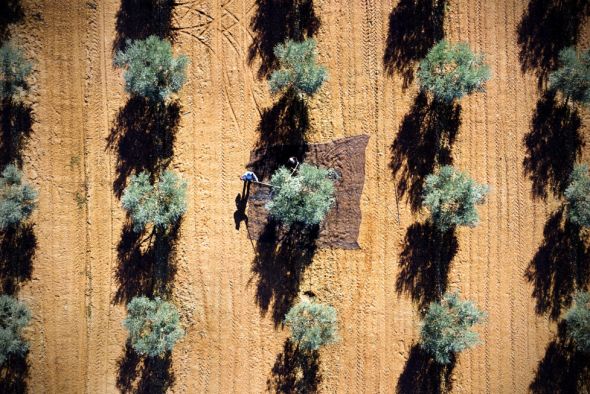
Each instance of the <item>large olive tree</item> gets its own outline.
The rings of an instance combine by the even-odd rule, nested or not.
[[[289,226],[296,222],[309,226],[320,224],[335,202],[335,192],[334,183],[337,176],[335,171],[302,163],[295,172],[284,167],[279,168],[272,176],[270,182],[273,189],[271,199],[266,206],[271,216],[278,220],[284,225]]]
[[[484,90],[484,85],[491,77],[490,67],[485,63],[484,55],[473,53],[466,43],[451,44],[444,39],[434,46],[420,63],[418,75],[421,88],[432,93],[435,99],[442,101],[449,102],[467,95]]]

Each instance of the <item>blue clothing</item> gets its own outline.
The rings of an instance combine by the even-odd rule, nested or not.
[[[254,172],[250,171],[246,171],[241,177],[241,178],[243,181],[252,182],[258,182],[258,179]]]

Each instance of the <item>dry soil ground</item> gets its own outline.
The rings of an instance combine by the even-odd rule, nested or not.
[[[27,333],[31,341],[28,389],[35,393],[114,393],[121,384],[118,362],[125,354],[124,304],[115,301],[120,290],[118,249],[125,217],[113,188],[117,175],[117,151],[106,146],[120,109],[127,103],[120,72],[112,67],[113,46],[137,20],[120,14],[121,0],[22,0],[25,18],[13,28],[13,35],[35,60],[33,133],[25,152],[25,173],[40,189],[40,204],[34,218],[37,241],[33,275],[19,293],[33,310],[33,322]],[[172,353],[173,392],[262,392],[273,379],[273,365],[282,351],[287,332],[273,323],[272,312],[262,313],[256,299],[255,251],[244,226],[236,230],[234,221],[235,197],[243,188],[238,178],[256,145],[261,114],[275,102],[259,75],[261,56],[249,59],[251,45],[263,35],[251,25],[260,8],[253,0],[201,0],[180,2],[172,14],[176,49],[189,55],[188,82],[180,93],[181,119],[175,138],[172,166],[189,181],[189,209],[182,223],[175,259],[173,298],[181,308],[187,335]],[[408,192],[399,196],[399,224],[396,194],[403,169],[392,175],[392,147],[409,112],[421,110],[414,82],[406,89],[398,66],[389,73],[383,59],[387,47],[402,44],[389,43],[390,15],[399,3],[391,0],[315,0],[314,7],[320,23],[316,32],[320,61],[329,68],[330,80],[310,105],[311,126],[310,141],[318,143],[361,134],[370,136],[366,150],[365,179],[361,200],[362,219],[357,250],[320,249],[305,272],[302,287],[339,309],[341,342],[321,350],[319,388],[324,392],[393,392],[413,379],[397,384],[411,353],[418,336],[420,294],[404,291],[404,257],[413,254],[406,241],[420,242],[422,215],[412,212]],[[456,232],[458,249],[448,272],[448,289],[458,289],[489,313],[487,323],[479,328],[484,343],[460,356],[452,376],[453,392],[526,393],[558,328],[552,313],[551,269],[535,282],[534,256],[543,243],[545,222],[560,204],[551,191],[546,199],[533,196],[533,183],[523,163],[530,151],[525,142],[541,92],[537,86],[536,68],[522,71],[518,27],[529,6],[529,0],[450,0],[444,16],[444,35],[452,41],[468,41],[473,49],[485,53],[493,73],[486,92],[461,100],[460,125],[452,149],[453,163],[492,187],[488,202],[480,208],[481,225]],[[534,159],[567,164],[568,157],[554,152],[561,143],[550,142],[536,150]],[[580,135],[590,139],[588,111],[581,113]],[[426,20],[413,12],[395,22],[419,25]],[[420,31],[397,56],[403,60],[424,34]],[[578,46],[589,46],[590,26],[582,25]],[[533,171],[541,188],[552,179],[541,170]],[[538,298],[548,294],[546,312],[538,313]],[[555,2],[530,0],[543,6]],[[590,159],[587,149],[580,156]]]

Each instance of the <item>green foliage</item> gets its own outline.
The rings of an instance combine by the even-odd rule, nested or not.
[[[300,349],[304,351],[310,351],[317,350],[324,345],[333,343],[337,341],[337,316],[336,309],[331,306],[314,302],[304,299],[289,310],[285,317],[285,323],[290,329],[292,334],[291,339],[293,343],[297,344]]]
[[[294,91],[300,96],[306,95],[311,96],[317,92],[328,77],[327,70],[322,66],[316,64],[316,42],[312,39],[307,39],[301,42],[288,40],[284,43],[276,45],[273,52],[279,61],[281,68],[273,72],[270,78],[269,83],[270,89],[273,94],[284,91]]]
[[[569,47],[560,51],[559,56],[561,67],[549,75],[549,82],[551,88],[561,92],[565,96],[567,101],[570,97],[575,102],[585,105],[590,104],[590,49],[584,52],[578,57],[575,47]]]
[[[442,302],[431,303],[421,325],[421,347],[433,357],[440,364],[449,364],[454,354],[473,347],[479,343],[479,338],[478,334],[472,331],[471,327],[485,319],[486,314],[482,312],[470,301],[463,301],[459,299],[458,293],[448,293],[443,296]]]
[[[583,352],[590,353],[590,293],[586,292],[579,292],[574,298],[575,303],[566,314],[565,319],[567,326],[569,336],[574,342],[577,349]]]
[[[430,211],[432,220],[435,225],[440,231],[444,232],[457,225],[465,225],[473,228],[478,223],[479,219],[477,211],[475,206],[484,202],[485,197],[489,190],[489,186],[478,184],[465,174],[460,172],[451,166],[444,166],[435,174],[428,175],[425,181],[423,203]]]
[[[165,100],[173,93],[177,93],[185,83],[186,77],[186,67],[188,63],[188,56],[182,55],[174,58],[171,43],[156,36],[151,36],[143,40],[131,41],[125,50],[117,52],[113,63],[119,67],[126,67],[124,75],[126,89],[129,93],[155,100]]]
[[[129,336],[132,347],[139,355],[146,355],[150,357],[160,356],[166,352],[172,350],[174,346],[184,335],[184,331],[180,325],[180,316],[174,305],[159,298],[152,299],[142,296],[133,298],[127,305],[128,315],[123,324],[129,332]]]
[[[28,349],[28,343],[22,338],[21,333],[22,329],[28,324],[31,318],[31,314],[27,306],[14,298],[6,295],[0,295],[0,366],[4,363],[10,354],[17,355],[24,355]]]
[[[449,44],[446,40],[442,40],[432,48],[421,62],[417,74],[419,78],[421,89],[430,91],[437,100],[449,102],[475,92],[484,91],[484,84],[491,78],[490,67],[484,63],[484,56],[480,54],[474,54],[466,43]]]
[[[184,181],[174,173],[169,171],[165,171],[158,181],[152,184],[148,173],[145,171],[137,175],[132,176],[128,185],[124,191],[121,199],[123,207],[130,215],[133,223],[134,231],[139,232],[143,231],[149,223],[157,229],[161,230],[167,228],[178,221],[186,211],[186,182]]]
[[[0,178],[0,231],[10,227],[16,226],[29,217],[36,206],[37,192],[28,184],[22,181],[22,173],[16,166],[11,164],[6,167],[3,171]]]
[[[288,226],[294,223],[300,223],[310,226],[318,224],[323,220],[335,201],[334,192],[334,180],[337,176],[333,170],[321,168],[304,163],[299,166],[298,170],[295,174],[285,167],[281,167],[272,175],[270,183],[273,187],[273,192],[271,200],[266,206],[271,216]]]
[[[566,198],[568,206],[568,210],[567,211],[569,220],[573,223],[585,227],[590,227],[590,177],[588,174],[588,165],[575,165],[569,179],[569,184],[564,194]]]
[[[21,97],[28,88],[27,79],[32,70],[32,64],[25,58],[20,49],[14,46],[10,43],[5,43],[0,48],[0,99],[17,99]]]

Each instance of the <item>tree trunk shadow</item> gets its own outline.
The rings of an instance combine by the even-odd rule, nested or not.
[[[140,97],[132,97],[118,113],[116,117],[115,123],[107,140],[107,149],[113,150],[117,155],[116,171],[117,175],[113,183],[113,188],[117,197],[120,198],[126,186],[129,177],[142,171],[149,171],[154,179],[168,166],[171,161],[174,153],[174,143],[180,119],[180,104],[176,102],[168,103],[151,101]]]
[[[402,76],[404,89],[408,88],[414,80],[414,71],[418,62],[424,58],[433,45],[444,38],[444,20],[446,9],[446,0],[400,0],[389,16],[389,28],[383,60],[386,72],[391,75],[396,72]]]
[[[161,38],[170,40],[174,38],[174,30],[172,24],[175,0],[121,0],[120,8],[116,16],[115,29],[116,27],[116,35],[113,45],[113,52],[125,49],[128,40],[133,40],[144,39],[151,35],[155,35]]]
[[[169,352],[162,356],[154,357],[142,357],[136,354],[129,342],[127,342],[124,355],[118,360],[118,372],[116,384],[117,388],[123,393],[147,394],[166,393],[173,386],[175,379],[172,367],[172,357]]]
[[[256,281],[256,300],[264,316],[272,306],[272,317],[276,327],[282,323],[285,315],[293,304],[299,292],[299,287],[305,270],[311,263],[317,248],[316,241],[319,231],[319,227],[307,228],[301,225],[294,224],[288,230],[282,231],[278,223],[269,220],[256,246],[256,255],[253,262],[252,271],[253,275],[250,281]]]
[[[319,366],[320,357],[318,351],[303,352],[293,345],[291,341],[287,339],[284,344],[282,353],[278,354],[271,372],[271,376],[267,381],[267,391],[278,393],[313,393],[317,392],[322,379]]]
[[[10,228],[0,232],[0,289],[2,294],[15,294],[19,289],[22,282],[30,280],[32,276],[33,262],[37,244],[37,240],[32,224],[24,224],[14,228]]]
[[[548,196],[548,191],[552,192],[557,196],[561,197],[566,189],[569,177],[577,158],[585,144],[580,133],[581,121],[577,111],[564,104],[559,104],[556,99],[556,93],[548,90],[538,102],[531,124],[531,130],[524,138],[524,144],[527,150],[523,163],[525,175],[529,177],[532,182],[532,193],[534,197],[544,199]]]
[[[32,108],[27,104],[9,99],[3,99],[0,111],[0,168],[4,168],[7,164],[14,163],[22,167],[22,159],[21,152],[32,132],[33,116]]]
[[[132,225],[129,220],[123,228],[121,238],[118,247],[118,265],[115,275],[118,286],[113,299],[113,303],[127,303],[133,298],[139,296],[146,296],[152,298],[156,296],[164,298],[172,293],[174,279],[177,269],[175,262],[175,246],[179,235],[180,221],[166,231],[156,231],[146,237],[145,233],[138,233],[133,230]]]
[[[590,392],[590,355],[577,351],[572,343],[566,336],[566,324],[563,322],[559,324],[558,334],[547,346],[544,357],[539,363],[536,370],[535,376],[529,387],[530,391],[535,394],[556,394],[585,393]]]
[[[417,302],[420,310],[424,311],[429,304],[440,299],[440,295],[446,291],[447,287],[450,264],[458,249],[458,241],[453,228],[442,235],[431,222],[425,223],[414,223],[407,230],[399,262],[400,269],[396,282],[396,290],[399,294],[408,293],[413,301]]]
[[[421,92],[416,97],[409,113],[405,115],[397,135],[391,147],[391,159],[390,166],[393,176],[397,181],[397,191],[399,198],[406,197],[413,211],[419,210],[422,204],[423,186],[426,176],[432,173],[437,165],[449,165],[453,162],[451,151],[460,123],[461,106],[455,103],[451,104],[429,99],[425,93]]]
[[[262,61],[257,74],[260,79],[267,78],[278,66],[278,61],[274,54],[274,46],[289,39],[301,41],[309,37],[313,37],[320,27],[320,21],[314,11],[313,0],[256,0],[256,11],[251,21],[250,26],[254,34],[254,39],[248,50],[248,64],[252,65],[257,56]]]
[[[396,389],[396,393],[401,394],[407,394],[414,393],[418,394],[427,393],[448,393],[452,391],[452,375],[455,365],[455,359],[448,365],[441,365],[437,363],[416,343],[411,349],[403,371],[399,377]]]
[[[543,233],[544,237],[543,242],[535,254],[525,273],[525,277],[529,283],[533,284],[533,296],[536,300],[536,312],[540,314],[549,313],[550,318],[557,320],[560,316],[563,310],[571,304],[573,294],[577,291],[587,289],[590,272],[590,250],[580,237],[580,231],[579,227],[569,222],[566,217],[565,208],[561,208],[550,216],[545,225]]]
[[[517,28],[517,40],[520,48],[519,55],[521,66],[523,72],[534,71],[538,78],[538,86],[543,86],[550,72],[556,69],[558,62],[558,55],[561,50],[577,43],[580,35],[580,29],[590,10],[590,3],[586,0],[531,0]]]
[[[10,39],[10,33],[9,28],[10,24],[19,23],[24,17],[24,11],[21,4],[21,0],[2,0],[0,3],[0,42]]]

